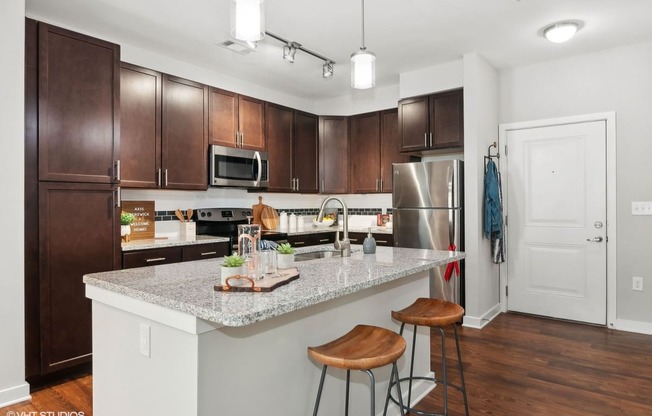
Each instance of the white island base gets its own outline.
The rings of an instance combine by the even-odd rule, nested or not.
[[[303,416],[312,414],[321,368],[307,358],[306,347],[325,343],[343,334],[358,324],[376,325],[399,331],[399,324],[391,320],[390,311],[404,308],[420,296],[429,296],[428,271],[420,271],[413,275],[255,323],[238,327],[226,327],[180,312],[87,284],[87,296],[93,300],[93,404],[95,416],[166,415],[236,416],[243,415],[276,416]],[[326,379],[319,412],[319,416],[344,415],[346,371],[330,367]],[[369,415],[369,381],[366,373],[352,372],[350,415]],[[417,339],[417,356],[415,362],[415,375],[430,375],[428,330],[420,327]],[[382,414],[390,370],[390,366],[374,370],[376,377],[376,414]],[[409,372],[409,355],[412,337],[412,327],[406,327],[405,337],[409,347],[398,363],[402,378]],[[414,383],[412,398],[414,404],[433,387],[428,383]],[[391,403],[388,415],[400,414],[397,407]]]

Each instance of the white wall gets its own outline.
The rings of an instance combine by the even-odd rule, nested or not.
[[[463,65],[464,73],[464,115],[465,205],[465,251],[468,256],[465,260],[466,298],[466,314],[463,324],[478,327],[484,326],[499,310],[499,268],[491,262],[489,240],[484,239],[482,232],[483,227],[484,157],[487,148],[492,142],[497,140],[497,125],[498,77],[496,69],[477,53],[464,55]]]
[[[397,107],[399,96],[399,84],[389,86],[373,88],[364,90],[352,90],[351,94],[326,100],[322,100],[315,103],[315,114],[322,115],[342,115],[346,116],[355,114],[359,114],[393,108]]]
[[[617,261],[617,320],[634,322],[633,326],[651,332],[652,328],[652,242],[652,216],[631,216],[631,201],[652,201],[652,172],[650,161],[652,150],[652,42],[642,43],[564,59],[505,70],[500,72],[500,123],[506,123],[609,111],[617,111],[617,212],[618,234]],[[643,276],[645,292],[632,292],[632,276]]]
[[[29,398],[29,386],[25,383],[24,360],[24,169],[24,16],[25,4],[24,0],[4,0],[0,9],[0,27],[2,31],[0,38],[0,49],[2,53],[2,64],[0,68],[0,136],[2,143],[3,161],[0,174],[3,179],[2,210],[0,222],[2,245],[1,257],[2,271],[0,279],[0,406]]]
[[[465,82],[463,60],[460,60],[431,67],[403,73],[400,74],[400,98],[404,98],[422,95],[450,89],[462,87]]]

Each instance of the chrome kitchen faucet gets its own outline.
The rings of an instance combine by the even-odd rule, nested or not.
[[[341,251],[341,257],[351,257],[351,250],[350,241],[348,237],[348,209],[346,204],[342,198],[336,197],[328,197],[322,202],[317,219],[318,223],[323,221],[324,213],[325,208],[328,202],[332,200],[338,201],[342,205],[343,211],[343,239],[339,241],[339,229],[336,234],[336,238],[334,244],[334,248]]]

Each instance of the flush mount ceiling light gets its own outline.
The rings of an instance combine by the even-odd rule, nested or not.
[[[296,50],[300,50],[306,53],[324,61],[322,76],[327,79],[333,77],[333,69],[335,62],[332,60],[306,48],[302,45],[296,42],[287,40],[279,35],[266,31],[265,34],[270,37],[284,44],[283,51],[283,59],[291,63],[293,63],[295,59]]]
[[[232,0],[231,17],[231,35],[236,39],[244,41],[249,41],[253,42],[261,40],[265,34],[265,27],[264,0]]]
[[[575,34],[584,24],[580,21],[562,21],[549,25],[543,29],[543,36],[550,41],[554,43],[562,43],[567,41],[571,39]]]
[[[358,89],[366,89],[374,87],[375,83],[375,63],[376,57],[374,53],[366,50],[365,43],[364,18],[364,0],[362,0],[362,45],[359,50],[351,55],[351,87]]]
[[[334,62],[330,61],[326,61],[323,65],[323,78],[329,79],[333,77],[334,73]]]
[[[295,59],[295,55],[297,50],[297,48],[301,47],[301,45],[295,42],[289,42],[283,49],[283,59],[287,61],[289,63],[294,63]]]

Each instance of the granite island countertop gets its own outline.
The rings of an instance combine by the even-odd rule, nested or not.
[[[220,281],[221,259],[212,259],[90,274],[83,276],[85,284],[190,315],[225,326],[244,326],[395,280],[464,258],[464,252],[456,252],[388,247],[378,247],[375,255],[364,255],[360,245],[354,245],[352,257],[344,258],[335,257],[294,263],[302,277],[269,293],[239,293],[215,292],[212,287]],[[332,244],[297,249],[297,253],[332,250]]]
[[[194,238],[167,237],[163,238],[136,240],[121,243],[121,248],[123,252],[140,250],[182,246],[193,245],[216,243],[225,242],[230,242],[229,238],[225,237],[220,237],[199,235]]]

